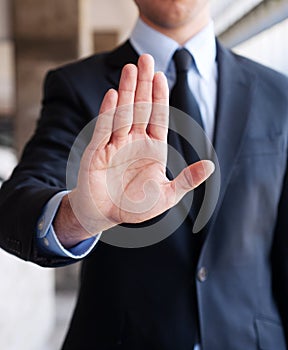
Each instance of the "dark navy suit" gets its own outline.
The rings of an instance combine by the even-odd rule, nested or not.
[[[193,340],[191,334],[192,314],[194,310],[192,295],[197,298],[202,350],[286,350],[285,340],[288,336],[288,182],[287,171],[288,105],[288,80],[276,72],[234,54],[218,45],[218,98],[214,146],[218,155],[221,174],[220,195],[215,212],[205,230],[205,239],[196,262],[190,253],[191,238],[183,233],[189,226],[189,219],[172,235],[160,243],[145,248],[127,249],[114,247],[100,241],[92,253],[83,262],[79,298],[64,347],[65,350],[108,350],[112,349],[127,350],[193,350]],[[80,62],[66,66],[49,73],[46,79],[42,113],[34,136],[26,147],[20,163],[10,180],[5,183],[0,193],[0,246],[23,259],[32,261],[43,266],[57,266],[72,262],[67,259],[47,257],[38,251],[35,238],[37,221],[47,201],[56,193],[64,189],[67,158],[74,139],[85,125],[98,114],[100,103],[106,91],[112,87],[117,88],[121,69],[125,63],[137,61],[137,55],[128,42],[112,52],[94,56]]]

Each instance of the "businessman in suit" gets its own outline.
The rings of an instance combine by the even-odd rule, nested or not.
[[[161,0],[134,0],[139,7],[140,17],[128,41],[112,52],[101,54],[50,72],[46,78],[42,112],[34,136],[25,148],[21,161],[10,179],[1,189],[0,204],[0,242],[2,247],[13,254],[43,266],[60,266],[84,257],[78,299],[63,350],[90,349],[135,349],[268,350],[287,350],[288,324],[288,221],[287,216],[288,200],[287,153],[288,119],[287,79],[278,73],[226,50],[215,39],[209,11],[209,2],[202,0],[165,1]],[[153,175],[156,181],[145,188],[147,197],[157,189],[157,204],[137,213],[111,204],[105,195],[100,172],[121,147],[132,152],[128,142],[140,139],[141,150],[144,142],[161,148],[166,139],[168,88],[162,73],[154,74],[153,59],[146,52],[154,57],[156,69],[165,72],[171,92],[176,83],[174,52],[183,47],[194,57],[188,75],[189,86],[199,107],[204,129],[216,148],[221,174],[221,184],[218,202],[209,223],[197,234],[192,234],[193,219],[189,214],[173,234],[155,244],[134,249],[112,246],[98,239],[112,228],[121,225],[136,234],[142,225],[149,231],[147,220],[162,220],[161,213],[176,203],[184,194],[206,179],[213,170],[211,162],[205,160],[189,166],[174,180],[167,180],[165,173],[165,147],[152,163],[139,162],[124,179],[126,195],[137,204],[143,197],[142,184]],[[71,192],[66,192],[66,164],[73,142],[84,127],[100,112],[91,141],[82,156],[78,177]],[[140,102],[146,107],[116,111]],[[163,110],[147,108],[161,104]],[[141,175],[136,170],[139,164]]]

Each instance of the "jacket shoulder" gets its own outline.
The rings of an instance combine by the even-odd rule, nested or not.
[[[109,55],[109,51],[104,53],[91,55],[91,56],[80,59],[73,61],[67,63],[57,67],[49,71],[48,74],[54,73],[58,73],[63,74],[67,76],[81,76],[89,74],[91,75],[91,69],[92,71],[93,72],[98,71],[102,71],[104,66],[105,66],[105,60],[108,55]]]
[[[98,72],[103,75],[106,71],[117,70],[121,69],[126,63],[137,63],[138,56],[128,40],[112,50],[91,55],[91,56],[68,63],[57,68],[53,71],[59,71],[65,74],[72,75],[87,74],[91,76],[94,72]]]
[[[257,79],[270,81],[274,83],[279,83],[284,84],[287,88],[288,86],[288,77],[282,73],[274,69],[260,63],[231,51],[231,53],[239,64],[243,66],[243,68],[249,71],[254,74],[257,78]]]

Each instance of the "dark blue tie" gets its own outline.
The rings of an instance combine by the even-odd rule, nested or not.
[[[173,130],[169,129],[168,141],[171,146],[181,153],[188,165],[200,160],[199,156],[193,146],[197,144],[202,150],[201,154],[205,153],[205,140],[202,132],[199,132],[199,128],[194,128],[189,119],[188,115],[203,128],[203,123],[199,107],[195,98],[188,84],[188,75],[189,69],[195,69],[194,59],[187,50],[183,48],[176,51],[173,57],[175,63],[176,75],[176,81],[171,91],[170,98],[170,106],[177,108],[171,112],[170,119],[170,125]],[[195,219],[199,211],[203,199],[204,191],[204,185],[194,191],[193,205],[190,214],[193,219]],[[182,137],[181,130],[188,130],[188,138],[186,139]],[[187,115],[184,115],[176,110],[180,110]]]
[[[170,99],[170,105],[181,110],[189,115],[203,128],[203,123],[198,105],[194,96],[192,93],[188,83],[188,73],[192,66],[195,65],[193,58],[187,50],[183,48],[184,49],[177,50],[174,55],[173,58],[175,64],[176,74],[176,81],[174,86],[171,92]]]

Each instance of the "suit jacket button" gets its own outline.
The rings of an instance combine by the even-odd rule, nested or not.
[[[202,267],[198,270],[197,277],[200,282],[205,282],[207,280],[208,276],[208,271],[206,267]]]

